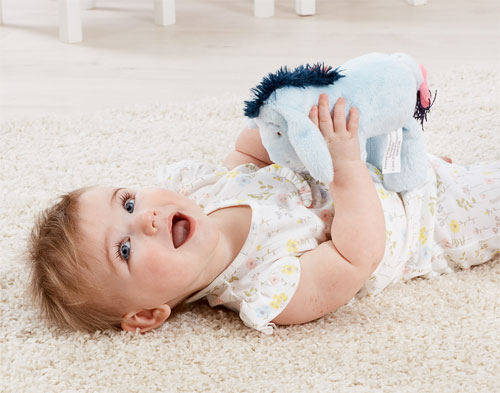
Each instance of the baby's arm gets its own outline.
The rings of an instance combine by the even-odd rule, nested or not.
[[[235,146],[235,150],[226,157],[223,163],[224,166],[230,169],[242,164],[249,163],[253,163],[259,167],[263,167],[272,164],[267,152],[263,146],[261,141],[260,134],[258,129],[250,129],[246,128],[241,132],[236,141]]]
[[[382,259],[385,248],[385,221],[382,208],[378,194],[366,165],[361,159],[359,140],[357,135],[358,129],[358,114],[355,108],[350,111],[349,118],[349,123],[346,127],[345,108],[345,100],[341,97],[334,107],[333,123],[330,115],[327,95],[321,95],[319,102],[319,117],[315,112],[314,107],[311,115],[312,119],[320,117],[315,122],[320,129],[327,143],[332,159],[334,170],[334,180],[329,185],[334,202],[335,214],[331,231],[332,240],[336,248],[343,257],[357,267],[369,270]]]
[[[310,119],[319,126],[331,153],[335,173],[334,180],[329,184],[335,206],[335,214],[331,229],[332,240],[323,243],[314,250],[305,253],[300,257],[301,275],[297,289],[289,304],[285,308],[273,321],[278,324],[296,324],[311,321],[331,312],[348,302],[359,290],[375,269],[383,257],[385,249],[385,222],[382,207],[374,184],[364,162],[360,158],[359,142],[357,137],[358,115],[355,109],[351,110],[347,127],[345,116],[345,101],[340,98],[335,106],[333,122],[329,111],[327,96],[321,95],[318,108],[311,109]]]

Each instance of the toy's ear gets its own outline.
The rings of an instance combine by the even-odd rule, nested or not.
[[[330,154],[323,136],[314,123],[303,113],[297,110],[290,108],[282,108],[276,107],[275,109],[285,120],[287,124],[287,132],[290,143],[299,158],[312,177],[327,184],[333,180],[333,171],[332,160]]]

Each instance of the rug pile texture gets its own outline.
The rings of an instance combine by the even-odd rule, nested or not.
[[[0,125],[0,320],[0,392],[52,392],[75,391],[110,392],[458,392],[499,392],[500,355],[500,262],[498,258],[481,266],[451,275],[394,284],[377,296],[354,301],[331,314],[309,324],[279,328],[271,337],[249,329],[230,311],[211,308],[203,302],[187,306],[154,332],[142,335],[111,332],[88,334],[63,332],[46,324],[26,296],[25,248],[35,214],[50,204],[58,194],[86,185],[102,185],[136,187],[153,185],[158,165],[188,158],[218,163],[233,149],[235,138],[246,123],[242,114],[244,97],[219,96],[203,98],[188,105],[172,103],[110,109],[86,116],[57,116],[4,120]],[[469,65],[429,73],[429,86],[439,94],[424,130],[429,152],[439,155],[448,155],[457,163],[465,164],[480,160],[500,160],[500,78],[497,65]]]

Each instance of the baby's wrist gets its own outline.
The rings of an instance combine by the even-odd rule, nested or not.
[[[348,170],[346,171],[354,170],[360,167],[365,168],[366,168],[366,165],[364,161],[363,161],[359,158],[355,159],[344,159],[336,160],[332,161],[335,175],[336,174],[342,172]]]

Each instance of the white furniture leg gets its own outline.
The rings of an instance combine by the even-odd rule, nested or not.
[[[81,9],[85,9],[84,10],[88,9],[92,9],[96,8],[96,0],[81,0]]]
[[[415,6],[427,4],[427,0],[407,0],[410,5],[414,5]]]
[[[61,41],[68,43],[82,42],[82,29],[80,9],[81,5],[79,0],[59,0],[59,37]]]
[[[254,13],[255,17],[263,17],[261,18],[272,17],[274,14],[274,0],[254,0]]]
[[[296,14],[301,16],[305,16],[314,15],[316,10],[315,9],[315,0],[296,0]]]
[[[175,5],[175,0],[155,0],[154,5],[154,19],[156,24],[164,26],[169,25],[175,24],[176,20]]]

